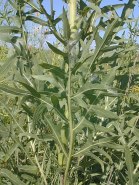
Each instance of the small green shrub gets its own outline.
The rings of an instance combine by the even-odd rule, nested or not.
[[[138,93],[135,92],[133,87],[138,86],[138,73],[134,71],[135,67],[139,64],[136,60],[136,52],[137,48],[132,39],[125,39],[124,35],[120,36],[119,33],[127,22],[131,20],[129,13],[135,7],[135,1],[129,0],[127,4],[108,6],[100,8],[101,1],[96,1],[90,2],[80,1],[78,12],[78,16],[75,27],[71,28],[68,18],[67,12],[64,8],[62,15],[56,18],[45,9],[41,0],[36,3],[32,1],[22,1],[17,0],[9,2],[15,11],[19,22],[10,26],[0,26],[0,32],[7,33],[7,42],[11,43],[14,49],[13,55],[4,63],[0,69],[0,76],[2,79],[0,86],[0,91],[9,94],[1,102],[2,116],[0,138],[1,136],[0,161],[1,166],[0,173],[0,179],[2,184],[40,185],[41,184],[64,185],[75,184],[73,185],[106,184],[120,185],[128,184],[133,185],[138,184],[138,117]],[[30,48],[28,42],[28,36],[25,26],[27,21],[31,21],[47,27],[49,33],[56,37],[58,45],[47,43],[50,50],[45,52],[45,50]],[[62,32],[57,29],[58,22],[62,22],[63,27]],[[42,19],[34,15],[35,11],[46,17]],[[123,8],[120,18],[116,12],[118,8]],[[3,120],[5,114],[8,121]],[[10,74],[6,75],[9,69]]]

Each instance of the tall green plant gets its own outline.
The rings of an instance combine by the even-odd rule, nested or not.
[[[0,78],[6,77],[7,70],[12,68],[13,72],[10,77],[10,83],[6,84],[0,83],[0,90],[9,93],[12,98],[15,97],[16,102],[13,107],[9,109],[8,104],[0,103],[4,108],[10,117],[10,121],[11,129],[9,133],[9,138],[4,142],[11,142],[7,148],[3,148],[1,161],[5,164],[9,161],[8,166],[4,166],[0,171],[1,179],[1,183],[26,184],[54,184],[64,185],[73,184],[77,185],[94,183],[99,184],[137,184],[138,174],[137,172],[138,166],[133,163],[138,159],[136,146],[138,143],[137,125],[138,115],[133,108],[130,113],[127,105],[133,105],[133,101],[138,101],[138,97],[131,93],[129,93],[130,85],[129,73],[123,72],[124,68],[128,70],[132,62],[127,60],[129,52],[135,50],[137,46],[126,47],[127,43],[126,39],[118,34],[128,20],[129,16],[129,10],[133,10],[136,1],[129,0],[127,4],[100,7],[100,1],[92,1],[87,3],[81,0],[79,6],[77,19],[75,21],[75,12],[73,18],[69,20],[67,12],[64,8],[61,16],[56,18],[45,9],[41,0],[33,1],[26,1],[14,0],[16,1],[8,1],[17,13],[15,17],[18,21],[18,25],[6,26],[1,26],[0,31],[7,34],[7,42],[11,43],[15,51],[11,57],[0,69]],[[51,61],[39,61],[35,54],[31,52],[28,46],[28,37],[26,25],[27,20],[41,25],[46,26],[48,30],[47,34],[51,33],[59,41],[59,47],[55,47],[52,43],[47,42],[49,48],[57,55],[61,56],[61,62],[57,65],[52,64]],[[62,32],[57,30],[57,25],[60,21],[64,24]],[[35,11],[45,16],[45,20],[34,16]],[[123,9],[120,17],[117,15],[116,10],[122,7]],[[126,87],[123,86],[122,77],[127,79]],[[126,58],[125,64],[121,62],[121,57]],[[73,1],[74,10],[76,10],[75,1]],[[74,27],[74,38],[73,35],[72,27]],[[20,119],[21,114],[24,119]],[[14,65],[10,65],[12,61]]]

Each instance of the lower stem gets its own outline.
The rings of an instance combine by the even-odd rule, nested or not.
[[[71,162],[73,150],[74,143],[74,139],[73,126],[72,114],[71,107],[71,76],[70,65],[69,67],[69,71],[68,86],[68,114],[69,126],[69,130],[70,136],[69,134],[70,139],[69,144],[69,151],[66,167],[64,177],[64,185],[68,185],[67,181],[68,179],[68,174]]]

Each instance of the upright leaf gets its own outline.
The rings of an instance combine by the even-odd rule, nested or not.
[[[108,38],[114,29],[118,20],[117,19],[115,20],[110,24],[109,24],[107,28],[104,36],[96,49],[92,57],[92,61],[88,69],[88,71],[91,69],[94,62],[98,56],[100,52],[104,45],[108,42]],[[98,43],[98,41],[95,42]]]
[[[129,181],[128,185],[136,185],[136,184],[133,174],[134,169],[134,165],[132,159],[132,155],[128,147],[129,146],[125,146],[125,158],[126,164],[128,171],[128,175]]]
[[[67,15],[67,14],[64,8],[63,7],[63,12],[62,16],[63,22],[63,28],[64,36],[67,40],[68,39],[70,38],[70,28],[69,21]]]

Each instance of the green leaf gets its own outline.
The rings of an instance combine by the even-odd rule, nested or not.
[[[102,171],[103,173],[104,171],[104,161],[102,161],[99,157],[94,154],[90,152],[89,151],[86,155],[91,157],[99,163],[101,167]]]
[[[58,88],[60,88],[64,89],[63,85],[62,85],[60,80],[54,77],[56,76],[53,75],[54,73],[50,74],[49,72],[48,74],[40,75],[32,75],[33,78],[38,80],[41,81],[49,82],[49,83]],[[39,93],[46,94],[55,94],[53,90],[49,89],[48,89],[44,91],[42,91]],[[59,77],[59,75],[58,75],[59,73],[60,75],[60,77],[63,79],[64,77],[62,73],[61,75],[60,73],[60,70],[59,72],[55,72],[58,73],[57,76]],[[50,70],[54,71],[51,69],[50,69]],[[61,70],[60,67],[59,69]]]
[[[32,77],[38,80],[43,81],[47,81],[51,83],[54,83],[55,81],[53,77],[52,79],[52,76],[46,74],[44,75],[32,75]]]
[[[0,26],[0,33],[22,33],[22,29],[15,26]]]
[[[101,154],[99,155],[102,155],[106,157],[108,159],[110,159],[108,160],[112,163],[113,162],[111,156],[101,148],[97,147],[94,147],[94,151],[95,150]]]
[[[121,8],[126,5],[124,4],[114,4],[116,5],[111,5],[113,6],[109,5],[105,6],[101,9],[103,13],[107,13],[113,10]]]
[[[3,177],[7,178],[15,185],[20,185],[18,184],[22,185],[24,185],[26,184],[22,182],[18,177],[19,176],[17,176],[10,171],[6,169],[2,168],[0,171],[0,176]]]
[[[136,0],[129,0],[127,4],[124,6],[121,17],[123,19],[127,19],[131,14],[136,4]]]
[[[62,140],[61,142],[60,131],[57,126],[58,125],[54,125],[50,118],[47,117],[49,116],[45,116],[45,120],[44,124],[48,123],[49,127],[50,127],[55,138],[55,140],[59,145],[61,147],[62,151],[67,159],[68,156],[64,146],[63,145]]]
[[[40,66],[41,66],[49,71],[54,75],[56,75],[56,77],[59,77],[63,79],[65,78],[65,74],[64,70],[63,70],[56,66],[50,64],[44,63],[40,64]]]
[[[48,23],[45,21],[37,17],[33,16],[27,16],[26,19],[27,21],[31,21],[40,25],[44,26],[48,26]]]
[[[25,104],[23,104],[21,105],[23,109],[27,114],[28,116],[32,118],[33,114],[32,109],[31,111],[30,107]]]
[[[30,174],[27,174],[23,173],[22,175],[21,173],[21,178],[27,181],[28,182],[32,183],[32,184],[36,183],[36,179]]]
[[[92,142],[94,141],[88,141],[82,146],[80,150],[76,152],[73,156],[74,157],[80,156],[85,154],[92,149],[93,149],[94,146],[103,146],[105,144],[113,142],[114,141],[112,140],[116,138],[112,138],[108,137],[110,138],[106,138],[100,139],[99,140]]]
[[[67,15],[67,14],[64,8],[63,9],[62,19],[63,21],[63,28],[64,36],[67,40],[68,39],[70,38],[70,28],[69,21]]]
[[[16,61],[16,57],[17,56],[13,55],[9,58],[8,58],[0,68],[0,78],[4,76],[5,74],[5,72],[6,74],[12,65],[13,67],[13,63]]]
[[[68,54],[66,53],[65,53],[57,48],[53,45],[51,43],[47,42],[49,48],[55,53],[63,56],[64,57]]]
[[[34,9],[41,13],[41,9],[40,11],[39,7],[37,7],[37,5],[32,1],[34,0],[26,0],[24,1],[28,4]]]
[[[108,132],[108,133],[113,131],[113,128],[112,127],[108,128],[103,126],[101,126],[97,124],[95,124],[89,121],[83,117],[79,123],[77,124],[73,130],[75,130],[76,133],[80,131],[84,128],[85,128],[85,127],[90,129],[94,131],[95,132]]]
[[[19,37],[15,36],[13,36],[9,34],[2,33],[1,35],[0,33],[0,40],[1,40],[5,42],[12,43],[10,44],[15,44],[17,40]]]
[[[134,127],[139,119],[139,116],[136,116],[134,117],[130,120],[128,121],[127,125],[132,128]]]
[[[33,165],[21,165],[23,166],[19,165],[18,164],[18,169],[20,173],[26,173],[30,174],[37,175],[39,171],[38,170],[37,166]]]
[[[115,80],[116,71],[119,67],[120,66],[115,66],[117,67],[113,67],[112,70],[111,68],[109,72],[108,70],[108,72],[103,78],[101,83],[105,85],[105,86],[108,85],[106,86],[110,85],[109,86],[113,84],[114,78]],[[112,88],[108,87],[108,91],[109,90]]]
[[[26,91],[16,88],[16,89],[12,87],[2,84],[0,84],[0,90],[5,91],[7,93],[15,95],[28,95],[30,94]]]
[[[135,128],[134,127],[133,132],[135,136],[138,140],[139,142],[139,129]],[[133,128],[133,127],[132,126],[132,128]],[[131,128],[130,129],[131,131]]]
[[[50,172],[51,167],[52,165],[52,163],[51,156],[48,160],[46,168],[46,173],[45,174],[46,178],[47,178]]]
[[[134,165],[132,159],[132,155],[128,147],[129,146],[125,146],[125,158],[126,164],[128,171],[128,173],[129,183],[127,184],[132,185],[136,185],[136,183],[134,179],[133,173],[134,169]]]
[[[11,133],[10,128],[4,125],[5,124],[0,124],[0,138],[8,138],[9,137]]]
[[[60,107],[58,98],[54,95],[52,95],[51,98],[52,103],[54,108],[60,117],[67,122],[67,119],[64,114],[62,110],[61,111],[61,107]]]
[[[107,43],[108,39],[108,38],[114,29],[118,20],[116,18],[112,23],[108,25],[107,29],[103,38],[101,41],[102,42],[96,40],[96,45],[98,46],[95,51],[91,59],[92,59],[92,61],[88,69],[89,72],[92,67],[94,62],[98,56],[101,50],[106,43]]]
[[[17,4],[12,1],[13,0],[8,0],[8,1],[14,9],[18,10],[18,8]]]
[[[34,88],[29,85],[25,83],[17,81],[19,82],[17,83],[19,83],[27,89],[31,94],[32,95],[38,98],[42,97],[41,96],[39,92],[37,92]]]
[[[92,105],[91,107],[91,111],[88,112],[92,112],[93,111],[97,116],[107,118],[114,119],[118,119],[119,117],[114,113],[110,111],[106,110],[105,110],[99,106]]]
[[[94,3],[90,3],[89,7],[90,6],[93,10],[95,10],[98,15],[101,15],[101,8],[99,7]]]
[[[11,156],[17,149],[19,145],[16,143],[15,144],[14,143],[6,153],[6,155],[5,155],[3,160],[5,161],[3,162],[7,162],[7,161]]]
[[[38,106],[37,107],[33,115],[33,122],[36,126],[38,122],[42,116],[43,113],[46,109],[46,105],[43,103],[42,103]]]
[[[80,107],[82,107],[86,109],[87,111],[88,109],[88,107],[84,100],[81,98],[83,98],[82,95],[78,95],[80,96],[76,96],[76,98],[74,99]],[[72,98],[74,98],[73,96]]]
[[[106,148],[110,148],[115,150],[119,150],[123,152],[124,150],[124,149],[123,145],[117,144],[113,142],[114,143],[108,143],[105,145],[104,145]],[[118,139],[118,138],[117,137],[117,139]]]
[[[75,73],[82,65],[82,64],[92,57],[92,56],[89,52],[90,47],[94,39],[94,34],[89,41],[85,44],[82,40],[80,41],[83,49],[82,55],[78,62],[77,62],[72,70],[72,73],[75,74]]]
[[[80,95],[81,94],[82,94],[91,90],[97,90],[106,91],[108,87],[107,85],[103,84],[96,84],[98,83],[94,84],[88,82],[82,86],[78,91],[72,98],[74,98]]]
[[[113,51],[121,47],[122,49],[122,46],[117,45],[115,46],[111,46],[103,48],[101,51],[106,52]]]

